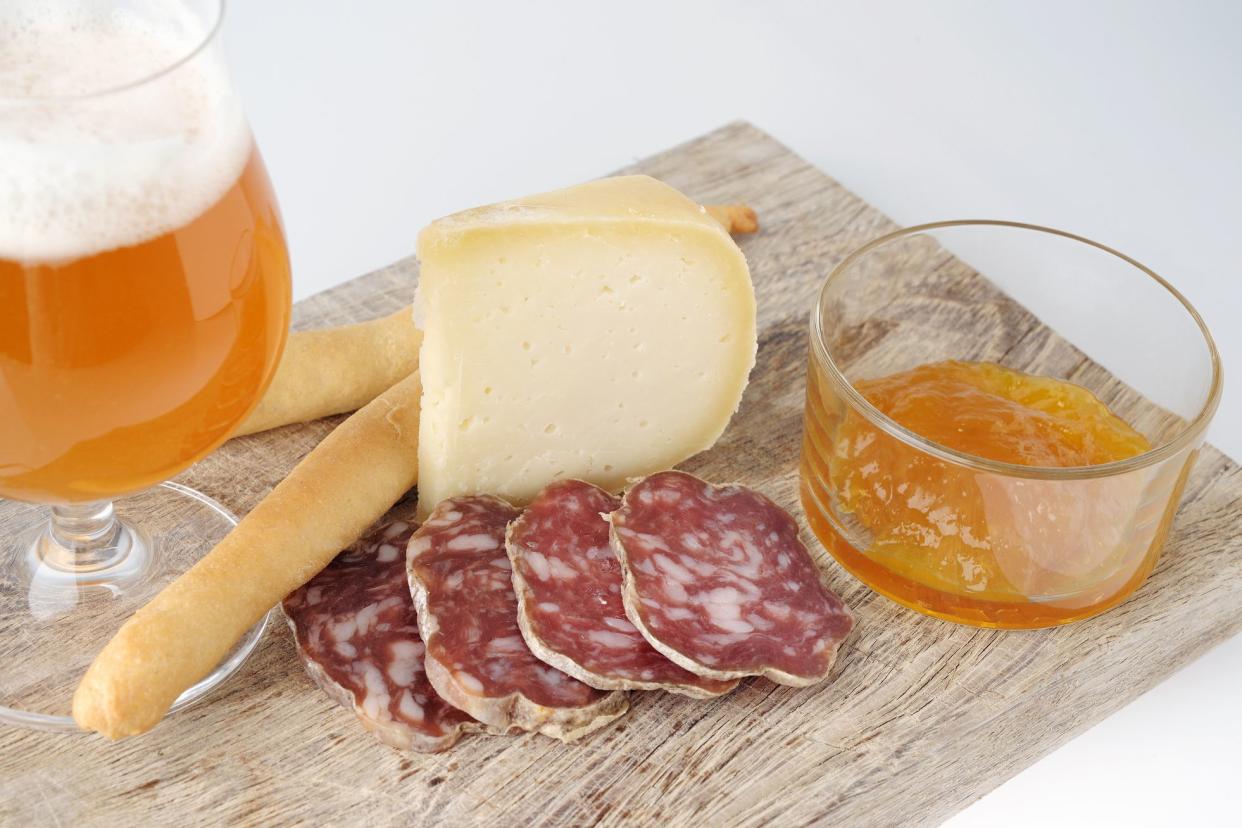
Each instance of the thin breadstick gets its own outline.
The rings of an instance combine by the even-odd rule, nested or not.
[[[290,334],[274,378],[259,405],[233,435],[240,436],[292,423],[303,422],[358,409],[416,369],[422,333],[414,326],[411,308],[407,306],[388,316],[353,325]]]
[[[215,548],[128,620],[92,663],[75,692],[72,711],[79,726],[116,739],[145,732],[158,723],[178,696],[213,669],[252,625],[289,593],[310,579],[358,537],[416,483],[418,426],[421,383],[416,371],[342,423],[302,460]]]
[[[755,233],[759,228],[757,213],[750,207],[742,203],[721,205],[706,205],[705,209],[715,220],[724,226],[729,233],[737,235]]]
[[[260,404],[232,436],[240,436],[358,409],[417,368],[421,334],[414,326],[411,307],[407,306],[388,316],[352,325],[290,334],[275,376]],[[757,232],[758,224],[755,211],[743,203],[725,205],[708,205],[704,208],[733,235]]]

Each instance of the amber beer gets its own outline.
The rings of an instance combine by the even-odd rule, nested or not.
[[[46,503],[96,500],[139,490],[171,477],[218,445],[255,405],[271,377],[288,327],[289,265],[279,216],[267,175],[226,78],[190,66],[173,88],[110,93],[73,107],[72,117],[60,117],[66,72],[55,74],[51,98],[4,111],[0,120],[0,444],[0,497]],[[87,47],[133,55],[141,49],[159,50],[136,33],[96,32]],[[159,120],[164,110],[178,118],[167,130]],[[111,130],[122,129],[93,145],[101,130]],[[34,37],[13,42],[47,46]],[[0,65],[0,99],[5,78]]]

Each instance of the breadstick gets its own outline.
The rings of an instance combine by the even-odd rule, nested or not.
[[[706,205],[704,209],[731,234],[735,235],[755,233],[759,228],[757,214],[753,209],[742,203],[722,205]]]
[[[210,672],[253,624],[289,593],[309,580],[358,537],[416,483],[420,380],[416,371],[342,423],[302,460],[215,548],[128,620],[92,663],[75,692],[72,711],[78,725],[115,739],[144,732],[159,722],[179,694]]]
[[[417,368],[421,334],[413,325],[411,308],[407,306],[388,316],[349,326],[291,333],[275,376],[260,404],[232,436],[240,436],[282,426],[355,410]],[[755,211],[744,204],[709,205],[704,208],[732,234],[754,233],[759,228]]]
[[[407,306],[391,315],[361,323],[334,328],[292,333],[288,340],[274,378],[260,404],[233,435],[238,436],[297,422],[302,422],[358,409],[416,369],[422,335],[414,325],[411,308]]]

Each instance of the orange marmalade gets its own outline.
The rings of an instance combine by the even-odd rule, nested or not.
[[[975,625],[1012,628],[1048,626],[1092,615],[1123,600],[1150,572],[1177,499],[1152,503],[1152,470],[1079,480],[1027,477],[980,470],[941,459],[875,426],[837,397],[819,365],[811,360],[801,474],[803,500],[812,530],[846,568],[880,593],[929,614]],[[1085,388],[1060,380],[1026,374],[994,364],[945,361],[854,384],[873,406],[903,427],[942,446],[979,458],[1026,466],[1053,467],[1093,466],[1132,457],[1150,450],[1149,442]]]

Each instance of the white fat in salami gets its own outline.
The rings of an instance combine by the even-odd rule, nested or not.
[[[426,649],[425,664],[431,683],[446,700],[496,729],[535,731],[570,742],[620,716],[628,708],[624,692],[596,690],[539,660],[526,645],[517,624],[517,602],[504,541],[507,524],[518,515],[518,510],[499,498],[479,494],[441,501],[410,540],[407,553],[408,576]]]
[[[697,698],[715,697],[734,689],[738,680],[720,680],[697,675],[677,665],[652,647],[626,616],[621,594],[622,580],[620,566],[610,544],[609,525],[604,516],[619,507],[621,501],[599,487],[577,480],[562,480],[547,486],[509,526],[506,546],[513,569],[512,577],[519,604],[518,623],[527,645],[541,660],[598,689],[662,689]]]
[[[688,670],[719,679],[761,674],[780,684],[804,686],[828,677],[838,648],[853,626],[852,615],[839,598],[824,585],[821,574],[799,537],[794,518],[761,493],[737,485],[715,486],[683,472],[671,471],[651,475],[627,490],[620,509],[611,514],[612,542],[623,572],[623,596],[628,617],[656,649]]]
[[[411,522],[399,521],[383,526],[337,556],[321,573],[286,598],[282,605],[309,675],[335,701],[353,710],[362,723],[383,742],[398,748],[431,753],[449,748],[465,732],[483,729],[473,718],[442,700],[429,683],[423,667],[424,646],[420,637],[406,575],[404,549],[415,527]]]

